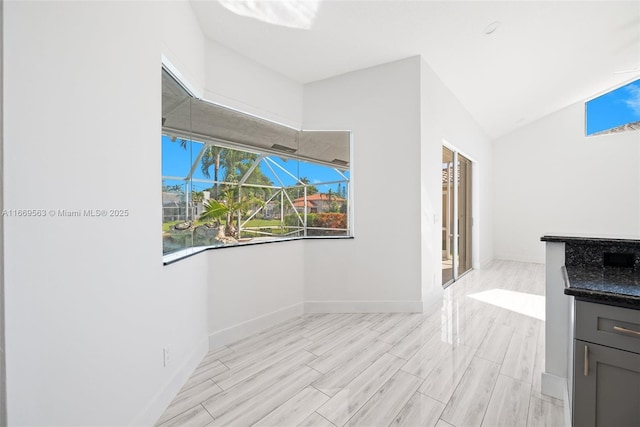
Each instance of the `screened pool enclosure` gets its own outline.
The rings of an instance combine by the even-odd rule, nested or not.
[[[174,254],[190,249],[244,244],[304,237],[350,236],[350,133],[345,131],[301,131],[194,98],[163,68],[162,167],[162,220],[163,254]]]

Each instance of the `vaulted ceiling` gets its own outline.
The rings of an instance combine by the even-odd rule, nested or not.
[[[318,2],[314,13],[306,14],[310,19],[307,29],[287,27],[236,14],[225,8],[216,0],[190,0],[206,36],[300,83],[306,83],[371,66],[420,54],[468,110],[490,137],[497,137],[573,103],[584,100],[640,76],[640,1],[467,1],[441,1],[365,0],[349,1],[327,0]],[[491,34],[486,34],[494,22],[500,23]]]

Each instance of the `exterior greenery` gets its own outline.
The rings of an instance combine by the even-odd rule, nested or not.
[[[172,161],[165,152],[165,148],[172,145],[190,152],[180,169],[183,176],[163,176],[163,253],[167,254],[181,249],[198,246],[216,246],[303,236],[349,236],[348,217],[348,176],[336,169],[314,165],[309,170],[320,170],[326,180],[329,171],[336,177],[326,183],[314,176],[296,176],[295,163],[279,158],[225,147],[163,137],[163,171],[166,162]],[[194,170],[199,172],[198,178],[194,178]],[[170,139],[174,144],[164,145]]]

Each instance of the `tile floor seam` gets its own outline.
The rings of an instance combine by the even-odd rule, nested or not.
[[[446,406],[447,404],[447,402],[443,402],[436,398],[428,395],[426,393],[422,392],[419,390],[417,390],[416,393],[419,393],[426,397],[427,397],[436,401]],[[424,381],[423,382],[424,384]],[[444,412],[444,409],[443,410]]]
[[[332,396],[330,396],[317,388],[312,384],[310,384],[309,387],[311,387],[318,391],[319,392],[326,396],[327,396],[330,400]],[[318,411],[316,410],[320,408],[315,408],[317,409],[313,412]],[[321,404],[320,406],[322,406]]]
[[[533,384],[530,384],[529,391],[529,396],[527,408],[526,419],[525,426],[528,426],[529,424],[529,414],[531,409],[531,405],[532,397],[533,388]]]
[[[529,417],[531,409],[531,405],[532,401],[535,397],[534,396],[530,396],[529,401],[527,412],[527,418],[526,427],[529,427]]]
[[[327,421],[327,422],[336,427],[339,427],[337,426],[332,422],[321,414],[316,411],[318,410],[314,411],[314,413],[315,413]]]
[[[324,376],[325,374],[318,370],[308,364],[304,365],[310,368],[315,371]],[[319,389],[318,391],[320,391]]]
[[[487,411],[489,407],[490,403],[494,396],[495,390],[500,374],[500,370],[502,366],[502,364],[500,364],[500,368],[496,376],[496,380],[493,384],[489,399],[488,398],[487,406],[484,411],[480,424],[480,427],[483,427],[484,422]]]
[[[219,359],[217,359],[219,362],[229,370],[231,370],[231,368],[229,366]]]
[[[343,426],[348,424],[350,420],[354,418],[367,404],[368,402],[372,400],[383,387],[402,369],[398,368],[390,378],[386,381],[372,393],[370,397],[362,404],[358,410],[354,412],[352,416],[343,424]],[[395,414],[394,415],[394,419],[401,412],[402,408],[400,408],[400,410]]]
[[[215,421],[216,418],[213,416],[203,403],[205,402],[202,402],[198,405],[200,406],[207,412],[212,419],[212,422]]]

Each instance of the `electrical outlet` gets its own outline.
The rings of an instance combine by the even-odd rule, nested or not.
[[[163,363],[164,367],[167,367],[170,363],[171,360],[170,356],[170,352],[169,347],[164,347],[163,350]]]

